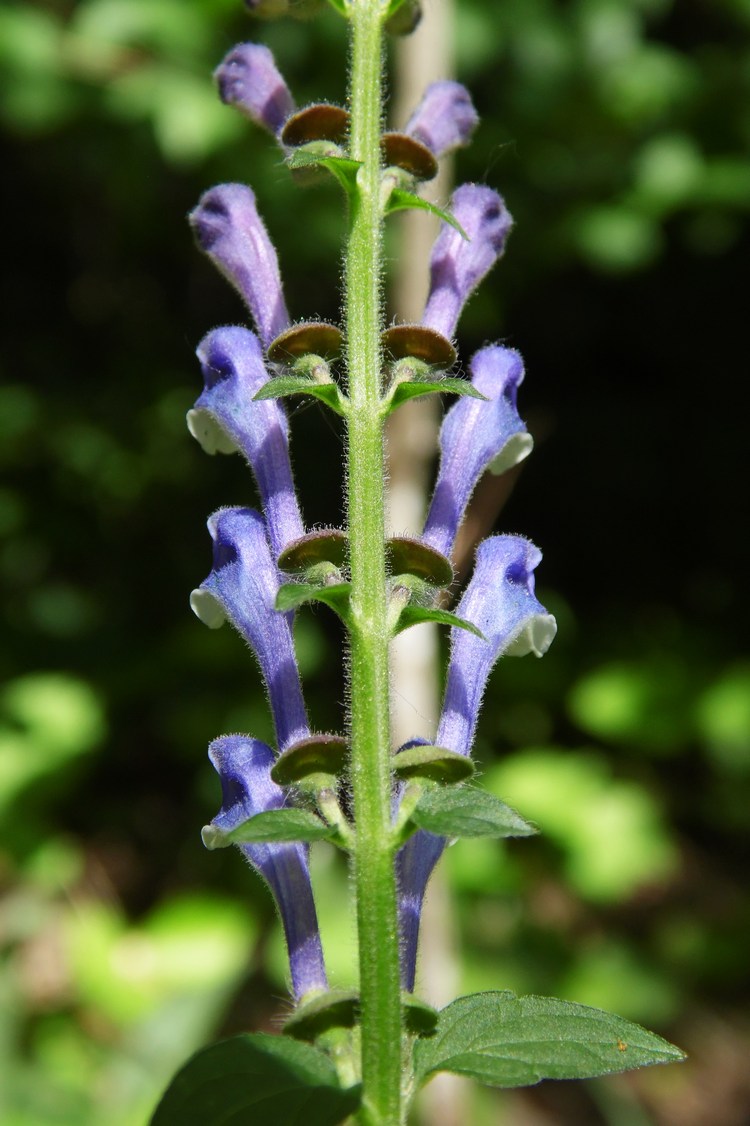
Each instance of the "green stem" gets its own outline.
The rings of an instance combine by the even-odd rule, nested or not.
[[[391,815],[387,594],[384,543],[384,459],[383,424],[380,406],[381,364],[382,218],[380,200],[380,157],[383,0],[351,0],[352,54],[350,98],[351,124],[350,156],[361,163],[346,260],[347,355],[351,409],[348,421],[348,511],[351,577],[350,684],[351,777],[356,828],[354,856],[359,944],[362,1061],[364,1093],[363,1121],[379,1126],[398,1126],[401,1121],[401,1063],[402,1043],[397,906]]]

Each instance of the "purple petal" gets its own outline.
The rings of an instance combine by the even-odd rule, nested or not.
[[[285,121],[295,109],[295,103],[268,47],[252,43],[243,43],[236,46],[228,53],[214,73],[222,102],[236,107],[246,116],[275,135],[279,133]]]
[[[273,554],[276,559],[290,541],[300,538],[305,533],[294,488],[288,448],[288,424],[284,407],[276,400],[253,401],[253,396],[269,379],[257,337],[244,327],[223,327],[208,333],[198,347],[197,354],[202,366],[205,388],[188,415],[189,430],[208,453],[242,451],[254,472],[261,498]]]
[[[256,656],[267,688],[275,725],[279,751],[309,735],[309,731],[296,660],[291,625],[293,616],[274,609],[279,584],[279,574],[271,554],[262,517],[252,509],[226,508],[215,512],[207,523],[214,542],[214,563],[210,575],[191,596],[191,606],[198,617],[211,628],[218,628],[227,618],[251,646]]]
[[[199,245],[245,301],[254,319],[264,347],[289,326],[290,322],[284,299],[276,252],[256,208],[255,194],[246,185],[230,183],[216,186],[204,194],[189,219]]]
[[[521,461],[531,452],[534,443],[516,409],[517,388],[524,376],[523,361],[516,351],[500,346],[491,346],[478,351],[471,360],[472,383],[489,401],[466,397],[460,398],[445,415],[440,434],[441,461],[437,480],[423,535],[424,541],[450,558],[458,529],[478,479],[487,468],[498,475]]]
[[[308,864],[307,849],[300,843],[272,843],[266,844],[245,844],[237,846],[270,887],[279,908],[288,948],[293,992],[297,1000],[311,990],[327,989],[327,981]],[[230,735],[214,740],[209,747],[209,759],[221,777],[222,808],[211,824],[227,833],[255,814],[280,808],[285,804],[285,792],[271,780],[270,771],[274,761],[273,751],[264,743],[243,735]]]
[[[432,252],[431,263],[430,291],[422,320],[423,324],[447,337],[452,337],[462,309],[467,299],[504,251],[505,243],[512,224],[512,219],[500,195],[488,187],[465,183],[454,192],[450,211],[469,237],[467,241],[451,224],[443,223]]]
[[[472,577],[456,610],[458,616],[476,625],[484,635],[485,640],[462,629],[452,628],[452,644],[444,702],[435,744],[465,755],[470,755],[481,701],[490,671],[501,654],[521,656],[531,652],[540,657],[546,652],[556,633],[556,621],[535,598],[533,573],[541,558],[539,550],[523,537],[511,535],[489,537],[479,545]]]
[[[428,147],[437,158],[453,149],[467,144],[479,119],[467,89],[457,82],[445,80],[432,83],[426,90],[421,101],[403,131]]]

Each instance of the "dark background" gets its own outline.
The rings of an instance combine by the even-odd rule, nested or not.
[[[603,1084],[544,1086],[527,1097],[478,1096],[470,1121],[742,1126],[750,1120],[748,988],[750,736],[750,660],[747,649],[747,319],[750,177],[750,7],[745,0],[462,0],[457,14],[456,65],[483,118],[472,147],[459,155],[456,174],[500,189],[517,221],[506,256],[465,312],[458,335],[464,360],[486,340],[502,339],[523,351],[528,374],[519,401],[538,442],[497,527],[527,534],[544,550],[538,585],[561,630],[545,660],[501,663],[489,690],[477,748],[487,784],[542,827],[543,837],[506,848],[462,843],[447,854],[465,988],[516,988],[610,1007],[657,1029],[691,1051],[689,1064]],[[207,741],[228,729],[271,735],[252,662],[229,630],[209,634],[190,616],[186,596],[211,567],[205,516],[222,503],[254,503],[253,482],[237,458],[208,459],[187,436],[183,417],[200,389],[193,349],[208,328],[242,318],[240,302],[194,249],[184,217],[207,186],[226,178],[251,181],[281,259],[291,316],[337,318],[344,214],[334,185],[302,190],[291,184],[271,140],[217,102],[209,73],[232,43],[250,37],[270,43],[298,102],[345,97],[345,32],[333,11],[310,23],[251,24],[238,0],[41,0],[0,10],[3,249],[0,546],[4,610],[0,712],[0,1074],[0,1116],[13,1126],[137,1126],[166,1078],[191,1049],[222,1032],[271,1025],[285,1006],[283,953],[268,893],[234,856],[204,853],[197,831],[218,809],[218,784],[204,756]],[[307,523],[340,521],[341,434],[318,406],[293,410],[295,464]],[[336,630],[322,613],[300,618],[300,657],[314,725],[339,725],[343,686]],[[347,980],[351,929],[340,920],[346,876],[335,859],[323,853],[316,873],[333,978]]]

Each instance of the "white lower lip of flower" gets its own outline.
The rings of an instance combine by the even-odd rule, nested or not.
[[[512,436],[489,466],[489,471],[494,475],[500,475],[521,462],[531,453],[534,445],[533,438],[526,431]]]
[[[213,455],[217,453],[228,454],[238,452],[237,446],[208,411],[200,409],[192,409],[187,412],[186,419],[189,432],[198,442],[206,453]]]
[[[210,592],[197,588],[190,594],[190,606],[197,617],[211,629],[218,629],[225,623],[227,619],[223,608],[219,602]]]
[[[538,657],[543,656],[551,644],[557,632],[557,622],[552,614],[539,614],[531,617],[519,633],[511,642],[504,652],[503,656],[524,656],[531,653]]]

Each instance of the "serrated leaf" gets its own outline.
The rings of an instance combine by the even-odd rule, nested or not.
[[[484,640],[484,635],[474,624],[448,611],[409,604],[402,611],[395,629],[395,633],[399,633],[406,629],[423,622],[433,622],[467,630],[480,638]]]
[[[441,787],[425,791],[411,815],[411,820],[419,827],[437,835],[454,838],[461,837],[509,837],[533,835],[538,831],[511,808],[486,791],[473,787],[462,786],[458,787]]]
[[[322,401],[337,413],[344,416],[348,413],[348,401],[335,383],[320,383],[302,376],[282,375],[271,379],[253,396],[253,400],[262,400],[273,399],[302,394],[314,397]]]
[[[410,399],[434,393],[442,394],[447,393],[487,400],[485,396],[477,390],[472,383],[465,379],[452,377],[444,377],[431,380],[417,381],[404,381],[397,384],[394,389],[387,404],[387,412],[389,413]]]
[[[296,609],[306,603],[318,601],[323,603],[333,609],[346,624],[349,616],[349,602],[351,583],[339,583],[328,585],[320,585],[308,583],[289,583],[281,586],[277,594],[275,608],[284,612]]]
[[[416,209],[423,210],[435,215],[458,231],[465,240],[469,241],[468,236],[463,228],[451,214],[419,196],[403,189],[396,188],[391,192],[386,205],[385,213],[389,214],[398,210],[409,209]]]
[[[349,196],[353,197],[357,191],[357,172],[362,163],[347,157],[319,154],[302,151],[292,153],[287,159],[286,164],[292,171],[319,166],[329,171],[339,182]]]
[[[257,843],[310,842],[334,836],[335,832],[318,817],[309,811],[290,807],[258,813],[229,832],[225,832],[214,825],[205,826],[202,832],[203,843],[210,850],[227,847],[231,845]]]
[[[676,1062],[685,1058],[683,1052],[660,1037],[621,1017],[579,1004],[545,997],[517,997],[509,992],[487,992],[460,998],[441,1011],[435,1036],[416,1045],[414,1057],[417,1082],[422,1083],[439,1070],[468,1076],[491,1086],[510,1087],[532,1085],[544,1079],[578,1079],[589,1078],[660,1063]]]
[[[272,1122],[276,1126],[290,1126],[304,1122],[306,1126],[336,1126],[357,1110],[361,1100],[359,1088],[341,1089],[333,1066],[327,1056],[312,1046],[285,1036],[258,1033],[238,1036],[215,1044],[196,1053],[173,1078],[150,1121],[150,1126],[236,1126],[248,1122]]]

